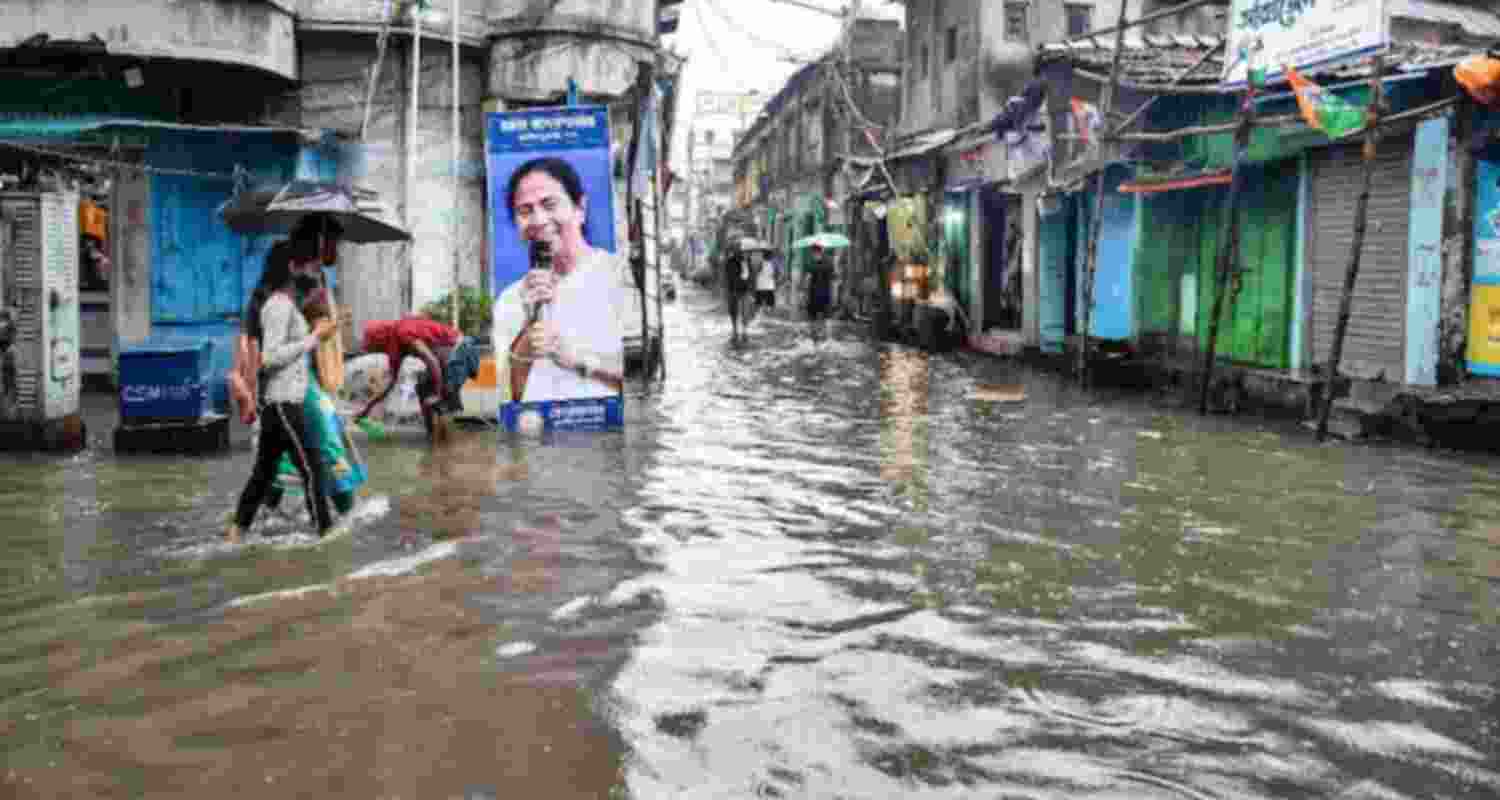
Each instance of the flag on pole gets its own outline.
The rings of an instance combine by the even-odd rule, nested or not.
[[[1286,66],[1286,74],[1292,85],[1301,114],[1310,126],[1323,132],[1331,138],[1339,138],[1361,129],[1365,122],[1365,110],[1355,106],[1327,91],[1314,82],[1300,75],[1294,68]]]
[[[1099,131],[1103,125],[1103,116],[1098,107],[1094,104],[1078,98],[1071,98],[1071,104],[1076,134],[1082,137],[1085,142],[1091,143],[1096,140]]]

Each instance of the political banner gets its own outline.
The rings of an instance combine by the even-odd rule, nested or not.
[[[1238,90],[1246,87],[1251,69],[1262,72],[1265,81],[1284,79],[1283,70],[1288,66],[1307,72],[1323,67],[1383,52],[1389,44],[1389,29],[1385,0],[1232,0],[1227,24],[1228,38],[1221,81],[1225,89]]]
[[[605,107],[572,106],[487,114],[486,135],[492,266],[496,293],[493,315],[493,339],[501,404],[498,416],[504,427],[511,431],[602,430],[623,424],[624,341],[632,282],[627,260],[616,252],[609,116]]]

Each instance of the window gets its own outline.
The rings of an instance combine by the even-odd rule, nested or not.
[[[958,51],[958,30],[956,26],[950,26],[946,32],[946,61],[951,64],[957,59]]]
[[[1064,5],[1068,37],[1076,37],[1084,35],[1093,29],[1093,5],[1085,3],[1068,3]]]
[[[1004,7],[1005,21],[1004,37],[1007,41],[1022,42],[1029,42],[1029,3],[1022,0],[1007,0]]]
[[[920,77],[926,79],[929,74],[929,50],[928,46],[925,42],[921,47],[920,54]]]
[[[707,130],[704,134],[704,140],[706,145],[711,146],[715,143],[715,131],[711,130]]]

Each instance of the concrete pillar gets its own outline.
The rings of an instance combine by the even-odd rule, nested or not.
[[[1040,296],[1037,259],[1039,250],[1038,194],[1034,189],[1021,194],[1022,248],[1023,322],[1022,326],[1025,345],[1029,347],[1040,347]]]
[[[982,213],[979,190],[972,190],[967,193],[968,212],[970,220],[969,231],[969,247],[972,303],[970,308],[969,335],[975,337],[982,335],[984,331],[985,307],[985,291],[989,281],[989,255],[984,247],[985,239],[984,232],[989,223]]]

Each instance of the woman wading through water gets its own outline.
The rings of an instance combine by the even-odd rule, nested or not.
[[[225,536],[230,542],[238,542],[245,531],[249,530],[273,485],[282,454],[288,454],[302,479],[311,519],[315,521],[320,536],[327,535],[334,524],[323,482],[320,453],[306,443],[303,407],[310,379],[309,355],[321,341],[333,336],[338,329],[333,319],[321,318],[312,330],[296,306],[293,264],[318,259],[315,242],[294,239],[287,248],[274,248],[268,256],[264,273],[253,297],[267,297],[261,305],[250,304],[247,327],[250,337],[258,343],[264,376],[259,413],[261,423],[255,465]]]

